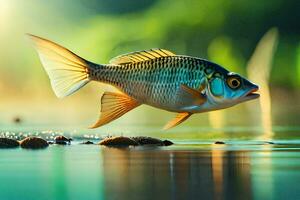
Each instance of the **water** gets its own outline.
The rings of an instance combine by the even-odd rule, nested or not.
[[[139,200],[148,199],[275,199],[300,199],[299,185],[300,177],[300,140],[274,140],[274,144],[269,144],[262,141],[250,140],[226,140],[226,145],[216,145],[210,140],[175,140],[175,145],[167,147],[146,147],[124,148],[120,149],[103,147],[96,145],[80,145],[81,139],[76,139],[71,146],[59,146],[53,145],[43,150],[28,150],[20,149],[0,150],[0,199],[73,199],[135,199]]]

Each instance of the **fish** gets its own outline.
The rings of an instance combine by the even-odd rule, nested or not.
[[[133,52],[121,55],[111,59],[108,64],[97,64],[87,60],[77,55],[66,48],[52,41],[31,34],[27,34],[37,52],[44,68],[49,77],[52,88],[58,99],[71,95],[91,81],[96,81],[111,85],[117,89],[117,92],[105,91],[101,97],[101,105],[100,116],[95,124],[89,128],[96,128],[105,125],[122,116],[128,112],[143,104],[164,110],[177,113],[178,114],[164,126],[165,130],[175,127],[188,119],[191,115],[206,112],[227,108],[243,102],[255,99],[259,97],[258,91],[259,87],[255,84],[238,74],[227,70],[221,66],[213,62],[200,58],[182,55],[178,55],[168,50],[158,48]]]

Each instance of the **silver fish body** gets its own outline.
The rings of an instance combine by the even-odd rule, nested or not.
[[[90,72],[91,79],[113,85],[135,99],[142,104],[146,104],[166,110],[176,112],[193,111],[185,107],[191,106],[187,103],[182,102],[178,95],[177,95],[181,85],[185,85],[192,88],[196,89],[200,88],[201,83],[210,79],[216,72],[221,71],[226,74],[228,71],[216,64],[203,59],[186,56],[168,56],[140,62],[136,63],[130,63],[123,65],[95,65],[94,69]],[[221,74],[216,73],[220,76]]]
[[[131,110],[142,104],[146,104],[158,108],[178,113],[179,114],[164,127],[167,129],[173,127],[181,123],[187,119],[194,113],[204,112],[226,108],[242,102],[257,98],[260,95],[253,93],[259,89],[256,85],[239,75],[228,71],[222,67],[212,62],[199,58],[177,55],[167,50],[161,49],[153,49],[146,51],[134,52],[115,57],[111,60],[109,64],[96,64],[88,61],[78,56],[67,49],[53,42],[33,35],[29,35],[32,40],[39,55],[42,63],[49,77],[52,88],[57,96],[61,98],[72,94],[91,81],[97,81],[109,84],[119,89],[123,93],[117,93],[106,91],[101,98],[101,114],[99,119],[91,128],[95,128],[108,123],[120,117]]]

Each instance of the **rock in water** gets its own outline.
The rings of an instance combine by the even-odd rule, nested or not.
[[[161,146],[164,145],[162,140],[150,137],[143,136],[139,136],[137,137],[132,137],[130,138],[134,140],[138,143],[140,144],[138,145],[157,145]]]
[[[225,142],[221,141],[217,141],[213,144],[225,144]]]
[[[65,144],[68,144],[66,143],[71,144],[72,139],[70,138],[68,138],[64,136],[57,136],[54,138],[55,144],[67,145]]]
[[[23,148],[30,149],[40,149],[48,147],[49,145],[47,141],[41,138],[35,137],[28,137],[24,139],[20,142],[20,146]]]
[[[100,141],[99,144],[99,145],[112,146],[134,146],[139,145],[136,141],[128,137],[118,136],[116,137],[112,137],[106,138]]]
[[[85,141],[79,144],[88,144],[86,145],[94,144],[92,141]]]
[[[169,146],[174,144],[174,143],[168,140],[164,140],[163,142],[164,146]]]
[[[14,148],[19,147],[20,144],[19,143],[17,140],[6,138],[0,138],[0,148]]]
[[[151,145],[164,146],[168,146],[174,144],[171,141],[167,140],[162,141],[162,140],[155,138],[143,136],[140,136],[136,137],[131,137],[131,139],[132,139],[139,143],[139,145]]]

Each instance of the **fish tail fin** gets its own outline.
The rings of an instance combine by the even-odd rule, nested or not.
[[[35,48],[37,51],[43,66],[47,73],[49,77],[51,84],[53,90],[57,97],[62,98],[68,96],[72,94],[81,88],[85,85],[90,81],[89,74],[91,68],[94,64],[78,56],[72,52],[65,48],[51,41],[29,34],[28,35],[33,43]]]

